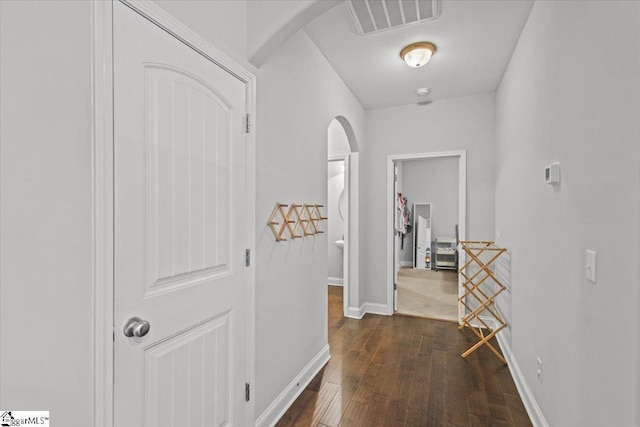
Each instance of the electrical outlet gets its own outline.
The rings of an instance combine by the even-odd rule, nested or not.
[[[543,365],[541,360],[539,357],[535,360],[537,360],[537,377],[539,382],[542,383],[543,381]]]

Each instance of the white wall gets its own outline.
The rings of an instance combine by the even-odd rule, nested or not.
[[[512,352],[549,426],[627,426],[638,425],[638,339],[638,259],[640,78],[639,37],[640,2],[591,1],[587,2],[557,1],[535,3],[497,94],[496,226],[500,243],[511,250],[512,316]],[[585,249],[598,251],[598,284],[592,284],[585,280]],[[555,189],[543,182],[543,168],[554,160],[560,162],[562,184]],[[543,360],[543,384],[536,380],[536,356]]]
[[[217,48],[223,51],[234,59],[246,66],[247,36],[247,0],[217,0],[213,1],[191,0],[152,0],[159,6],[191,29]]]
[[[248,57],[252,64],[259,67],[270,57],[273,52],[310,21],[341,2],[337,0],[250,0],[247,7],[247,20],[248,24],[247,45]]]
[[[431,203],[432,241],[439,237],[455,237],[455,230],[459,217],[459,157],[446,157],[420,160],[403,161],[403,195],[407,197],[410,209],[413,210],[413,203]],[[403,255],[403,260],[413,262],[414,240],[414,232],[406,235]],[[412,222],[416,221],[412,211]]]
[[[257,324],[256,397],[256,416],[260,416],[305,366],[327,343],[327,234],[277,243],[265,223],[276,202],[327,202],[327,128],[336,115],[347,117],[353,127],[359,147],[363,147],[364,110],[313,43],[304,32],[299,32],[279,48],[262,66],[258,84],[257,143],[257,189],[256,320]]]
[[[0,215],[0,406],[4,409],[49,410],[54,421],[69,426],[83,427],[92,425],[93,374],[92,369],[93,323],[92,219],[91,104],[91,6],[89,2],[1,2],[0,7]]]
[[[329,126],[327,131],[328,137],[328,157],[332,157],[343,156],[350,153],[351,151],[348,138],[342,124],[336,119],[334,119]]]
[[[426,106],[412,105],[367,111],[367,144],[362,164],[364,169],[362,198],[364,202],[361,216],[363,223],[363,258],[366,262],[363,282],[367,284],[363,301],[374,303],[386,304],[386,268],[386,255],[387,227],[386,196],[386,163],[388,155],[459,150],[468,150],[467,201],[467,239],[492,239],[494,235],[494,178],[495,156],[495,94],[481,94],[468,97],[438,101]]]
[[[345,224],[340,215],[339,207],[340,203],[340,196],[343,195],[345,175],[344,172],[344,161],[333,161],[328,163],[328,185],[327,204],[326,211],[328,219],[326,223],[328,254],[328,277],[329,283],[338,284],[342,284],[343,277],[343,249],[338,248],[335,244],[335,240],[343,240],[345,232]],[[337,281],[331,279],[339,279]],[[331,143],[331,138],[328,142]]]

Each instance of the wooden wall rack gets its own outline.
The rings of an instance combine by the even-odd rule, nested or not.
[[[480,340],[461,355],[463,359],[485,344],[504,364],[508,364],[501,353],[490,344],[490,339],[507,326],[495,305],[495,301],[498,295],[506,289],[493,271],[492,266],[506,250],[495,245],[493,241],[461,241],[460,244],[468,259],[464,265],[460,268],[459,273],[463,278],[464,294],[458,299],[466,314],[462,319],[462,323],[458,329],[469,327]],[[467,297],[472,297],[479,304],[475,309],[470,306]],[[486,318],[492,318],[491,325],[487,324]],[[489,333],[485,334],[486,329]]]
[[[300,204],[294,203],[290,205],[282,203],[276,203],[267,223],[275,237],[276,242],[287,241],[284,236],[288,231],[288,236],[293,239],[324,233],[320,228],[320,222],[329,219],[324,216],[320,209],[325,205],[317,204]],[[300,228],[302,235],[297,233]]]

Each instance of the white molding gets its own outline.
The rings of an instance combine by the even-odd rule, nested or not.
[[[344,222],[346,231],[344,236],[343,261],[343,273],[344,277],[342,283],[344,288],[343,293],[343,313],[345,317],[351,317],[349,304],[359,300],[359,232],[358,228],[359,184],[359,152],[352,152],[332,156],[328,156],[328,162],[344,161],[344,170],[345,182],[344,189],[347,202],[345,205]],[[340,123],[347,135],[350,133],[348,129],[350,125],[346,119],[340,120],[337,116],[335,119]],[[348,137],[350,145],[352,145],[352,137]]]
[[[432,158],[455,157],[459,157],[459,217],[458,222],[459,236],[459,240],[466,240],[466,208],[467,188],[466,181],[467,159],[466,150],[460,150],[456,151],[450,151],[427,153],[420,153],[389,155],[387,157],[387,191],[386,195],[387,203],[386,211],[387,223],[385,230],[387,236],[386,261],[387,311],[387,315],[393,314],[395,264],[393,259],[394,233],[390,232],[394,229],[394,162],[405,160],[427,159]],[[459,277],[458,290],[458,296],[462,296],[464,289],[462,285],[462,279]],[[459,304],[458,317],[459,324],[463,316],[461,304]],[[459,253],[459,264],[463,266],[464,260],[464,255]]]
[[[255,310],[256,304],[256,228],[256,137],[258,128],[257,121],[257,80],[255,75],[240,67],[247,77],[245,84],[246,90],[246,109],[251,118],[251,125],[250,132],[246,134],[246,151],[247,161],[246,165],[247,177],[246,181],[247,213],[246,237],[245,248],[250,250],[251,260],[247,273],[248,277],[247,292],[247,312],[246,316],[247,326],[246,332],[247,346],[247,361],[246,374],[247,380],[255,391],[256,326]],[[247,405],[247,421],[252,423],[255,418],[255,406],[256,398],[251,398]]]
[[[348,307],[346,314],[345,312],[345,317],[346,317],[354,319],[361,319],[364,315],[364,305],[360,307]]]
[[[502,333],[498,333],[496,336],[500,348],[504,356],[507,361],[510,372],[525,408],[534,427],[547,427],[549,426],[540,407],[539,406],[525,379],[514,355],[512,352],[510,347],[505,340]]]
[[[466,150],[460,153],[459,162],[459,216],[458,225],[459,241],[463,241],[466,240],[466,218],[467,206],[466,202],[467,198],[466,184],[467,180],[467,155]],[[462,298],[466,290],[463,285],[464,281],[463,276],[459,274],[458,277],[458,298]],[[461,266],[465,265],[466,261],[466,253],[458,248],[458,265]],[[462,325],[462,319],[464,315],[464,309],[463,304],[458,303],[458,323]]]
[[[513,353],[510,347],[506,341],[502,331],[495,335],[497,341],[501,351],[506,360],[510,372],[524,406],[534,427],[548,427],[548,424],[541,409],[537,403],[521,371]],[[490,317],[480,316],[482,320],[493,329],[498,325],[497,319]],[[474,326],[479,327],[481,323],[477,322],[471,322]]]
[[[466,150],[453,150],[451,151],[434,152],[422,153],[416,153],[404,154],[390,155],[387,157],[393,161],[406,160],[415,160],[429,158],[455,157],[460,157],[466,154]]]
[[[328,277],[328,283],[329,285],[340,286],[344,286],[344,279],[342,278],[332,277]]]
[[[506,360],[510,372],[524,406],[534,427],[548,427],[548,424],[524,377],[514,356],[510,347],[506,341],[502,331],[495,335],[497,341],[501,351]],[[493,329],[498,326],[498,321],[492,317],[479,316],[487,325]],[[471,324],[479,328],[480,322],[476,321]]]
[[[496,319],[492,317],[488,316],[479,316],[480,320],[484,321],[486,325],[487,326],[493,330],[498,326],[498,323]],[[478,328],[485,328],[485,324],[484,326],[479,320],[475,319],[473,319],[470,323],[473,327]]]
[[[413,267],[413,263],[410,261],[403,260],[400,262],[400,266],[403,267]]]
[[[347,220],[346,224],[347,228],[347,233],[345,233],[345,246],[344,275],[345,279],[343,312],[346,317],[350,304],[358,304],[360,300],[360,266],[359,251],[360,247],[359,228],[359,191],[360,187],[359,180],[360,169],[358,152],[351,152],[345,160],[345,177],[348,177],[346,196],[348,201],[345,212]],[[348,122],[346,124],[339,120],[346,132],[350,126]],[[350,145],[353,147],[356,143],[350,139]]]
[[[343,237],[344,243],[342,252],[343,258],[343,280],[340,282],[343,287],[343,315],[346,316],[350,302],[350,274],[351,268],[350,259],[351,253],[350,249],[352,238],[351,234],[354,223],[351,220],[350,214],[351,214],[350,202],[351,192],[351,181],[350,177],[351,171],[351,159],[349,154],[345,154],[343,161],[344,174],[343,177],[343,190],[346,203],[344,203],[344,232]]]
[[[346,315],[345,313],[345,317],[353,318],[358,320],[363,318],[365,314],[384,315],[388,315],[388,305],[384,304],[365,302],[359,307],[349,307]]]
[[[384,304],[366,302],[364,305],[363,315],[367,313],[371,314],[382,315],[388,315],[388,305]]]
[[[166,11],[150,0],[113,0],[119,1],[144,17],[205,57],[242,81],[247,83],[252,81],[255,85],[255,76],[250,72],[189,28],[176,19]]]
[[[113,257],[113,136],[112,31],[113,3],[100,0],[93,0],[91,4],[92,10],[92,187],[93,283],[93,351],[92,358],[93,380],[93,426],[98,427],[113,427],[113,288],[114,284],[113,271],[114,262]]]
[[[94,285],[94,342],[93,346],[94,394],[94,427],[113,427],[113,333],[114,329],[113,310],[114,283],[113,274],[113,206],[114,202],[113,181],[113,52],[112,48],[113,7],[114,1],[119,1],[132,9],[243,82],[246,88],[246,110],[252,117],[252,131],[246,135],[247,175],[247,207],[248,211],[247,240],[243,245],[255,255],[255,163],[256,117],[256,77],[250,72],[181,23],[150,0],[92,0],[93,98],[93,181]],[[252,262],[247,273],[247,355],[246,378],[249,383],[255,384],[255,262]],[[247,406],[247,420],[255,419],[255,399],[251,399]]]
[[[285,388],[279,395],[260,416],[255,423],[256,427],[273,427],[285,413],[311,381],[326,364],[330,358],[330,349],[328,343],[300,372]]]
[[[334,162],[341,161],[345,161],[349,154],[348,152],[347,154],[343,154],[339,155],[328,156],[328,162]]]

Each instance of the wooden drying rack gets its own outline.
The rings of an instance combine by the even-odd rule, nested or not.
[[[466,357],[485,344],[504,364],[508,364],[501,353],[490,344],[490,339],[507,326],[495,305],[495,300],[506,288],[490,268],[506,250],[495,245],[493,241],[460,241],[462,249],[470,259],[460,268],[459,273],[464,279],[463,285],[466,291],[458,300],[468,314],[463,317],[462,322],[458,329],[461,330],[465,327],[469,327],[480,340],[461,355]],[[496,322],[492,329],[482,317],[483,313],[491,316]],[[469,306],[466,300],[468,296],[475,298],[479,305],[474,310]],[[490,279],[496,286],[491,290],[481,286]],[[482,257],[484,253],[489,253],[489,258],[485,261]],[[478,271],[472,271],[472,267],[477,267]],[[485,335],[484,329],[491,331]]]
[[[288,204],[276,203],[267,223],[275,237],[276,242],[287,241],[283,234],[288,231],[289,237],[293,239],[324,233],[320,228],[320,222],[329,219],[322,215],[320,209],[325,205],[317,204],[298,204],[294,203],[289,206]],[[302,235],[297,233],[298,229],[301,229]],[[286,210],[287,206],[290,209]]]

